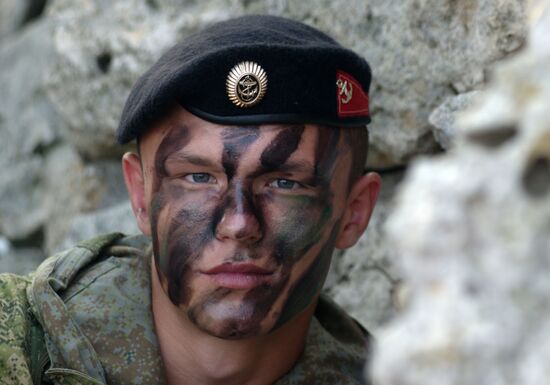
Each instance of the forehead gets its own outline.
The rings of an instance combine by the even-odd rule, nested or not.
[[[174,153],[184,150],[205,156],[217,156],[231,143],[250,140],[252,135],[254,137],[253,144],[248,149],[249,156],[270,146],[276,151],[277,147],[284,148],[290,140],[280,140],[280,133],[296,126],[286,124],[280,125],[265,125],[250,127],[221,125],[206,121],[194,115],[180,107],[177,107],[144,135],[140,138],[140,146],[143,158],[153,158],[160,147],[164,148],[167,141],[170,141],[169,152]],[[307,124],[302,126],[299,145],[292,157],[302,157],[313,158],[315,154],[315,149],[319,139],[320,129],[317,125]]]

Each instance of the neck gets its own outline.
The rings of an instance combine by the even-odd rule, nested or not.
[[[239,340],[227,340],[212,336],[203,332],[194,325],[180,309],[171,302],[162,288],[157,273],[154,261],[151,268],[152,280],[152,305],[154,321],[168,384],[201,384],[210,385],[219,384],[230,385],[234,384],[255,385],[272,384],[292,368],[303,350],[310,321],[315,309],[316,300],[303,312],[276,330],[268,334]]]

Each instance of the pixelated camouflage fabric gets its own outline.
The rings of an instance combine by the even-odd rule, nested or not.
[[[28,346],[31,318],[35,318],[41,326],[50,363],[43,376],[43,383],[60,384],[164,384],[163,367],[151,313],[150,258],[145,251],[149,246],[149,240],[142,236],[124,237],[120,234],[108,234],[82,243],[43,262],[32,276],[22,277],[0,274],[0,384],[32,384],[31,366]],[[277,385],[318,384],[364,384],[363,372],[368,338],[352,319],[328,299],[322,297],[310,327],[304,352],[292,370],[276,382]]]

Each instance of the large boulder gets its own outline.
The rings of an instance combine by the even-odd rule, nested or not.
[[[440,158],[416,162],[404,182],[395,210],[388,220],[390,239],[396,245],[398,260],[409,292],[403,312],[378,334],[378,345],[371,371],[374,382],[381,385],[469,385],[478,384],[501,385],[539,385],[548,384],[550,352],[550,309],[548,302],[550,287],[550,114],[550,0],[534,1],[531,16],[534,21],[526,51],[498,66],[490,86],[471,110],[459,120],[456,146],[452,152]]]

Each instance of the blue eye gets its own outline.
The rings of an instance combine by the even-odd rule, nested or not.
[[[268,185],[271,187],[275,187],[280,189],[291,190],[292,190],[298,187],[300,185],[296,182],[291,180],[285,179],[277,179],[275,180]]]
[[[210,174],[206,173],[194,173],[190,174],[187,174],[184,179],[190,182],[198,184],[203,184],[212,183],[216,180]]]

